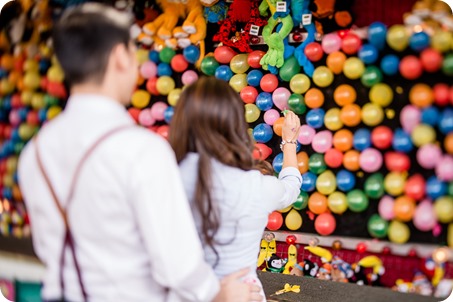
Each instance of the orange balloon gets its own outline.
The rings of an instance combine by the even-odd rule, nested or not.
[[[308,202],[308,206],[309,210],[315,214],[321,214],[326,212],[328,207],[327,198],[326,196],[318,192],[314,192],[309,198]]]
[[[22,75],[21,75],[19,71],[13,70],[9,73],[9,74],[8,78],[10,82],[14,85],[18,82]]]
[[[356,150],[353,149],[346,152],[343,157],[343,165],[347,170],[351,171],[355,171],[359,170],[360,166],[359,163],[359,159],[360,153]]]
[[[145,80],[145,78],[139,74],[137,77],[137,85],[139,86],[143,84]]]
[[[411,89],[409,93],[409,99],[412,104],[420,108],[424,108],[430,106],[432,103],[434,99],[434,94],[431,88],[427,84],[419,83],[414,85]]]
[[[361,121],[361,107],[356,104],[349,104],[344,106],[341,110],[340,114],[340,118],[344,125],[351,127],[357,126]]]
[[[306,152],[299,152],[297,155],[297,157],[298,169],[301,174],[306,173],[308,170],[308,162],[309,158]]]
[[[338,150],[343,152],[347,151],[351,149],[353,145],[353,134],[350,130],[346,129],[341,129],[334,134],[333,139],[333,144],[334,148]]]
[[[452,154],[453,154],[453,133],[449,133],[445,138],[444,142],[444,146],[447,153]]]
[[[23,199],[22,200],[22,195],[20,190],[18,186],[16,185],[15,184],[12,188],[12,194],[15,201],[22,201]]]
[[[344,64],[346,59],[346,55],[342,52],[338,51],[332,53],[327,56],[326,64],[329,69],[335,74],[339,74],[342,73]]]
[[[395,199],[393,210],[394,210],[395,218],[403,222],[407,222],[411,220],[413,217],[416,206],[415,205],[415,200],[410,197],[404,195]]]
[[[273,126],[273,130],[275,134],[281,137],[282,135],[282,128],[284,120],[284,117],[280,117],[274,122]]]
[[[334,97],[334,101],[340,106],[345,106],[345,105],[354,103],[356,100],[357,94],[354,88],[350,85],[346,84],[341,84],[343,85],[340,85],[335,89],[333,97]]]
[[[12,55],[5,53],[7,54],[3,54],[0,58],[0,67],[8,71],[12,69],[14,66],[14,60]]]
[[[324,96],[321,90],[320,90],[316,88],[310,88],[306,93],[304,97],[305,97],[305,103],[307,107],[312,108],[320,108],[324,103]]]

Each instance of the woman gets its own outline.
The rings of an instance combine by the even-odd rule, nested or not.
[[[284,208],[292,204],[300,193],[301,175],[297,168],[296,147],[296,140],[300,124],[299,118],[291,111],[286,114],[282,134],[282,149],[284,153],[283,168],[278,178],[268,175],[264,175],[258,171],[252,156],[253,142],[247,130],[248,126],[244,116],[244,104],[234,90],[225,82],[212,77],[206,77],[199,80],[185,89],[179,100],[172,120],[169,140],[175,152],[180,168],[186,192],[191,204],[198,231],[204,247],[206,261],[211,264],[219,278],[242,267],[251,267],[251,272],[246,281],[259,283],[256,273],[256,263],[260,245],[260,241],[270,212]]]

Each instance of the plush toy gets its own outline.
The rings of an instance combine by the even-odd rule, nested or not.
[[[287,261],[285,265],[285,270],[284,268],[283,274],[290,274],[290,273],[292,269],[297,263],[297,249],[295,245],[291,244],[288,248],[288,257]]]
[[[260,250],[257,262],[257,267],[261,267],[264,263],[270,259],[272,255],[276,254],[276,245],[275,236],[271,233],[265,233],[262,240],[261,239]],[[267,269],[265,268],[262,270],[264,271]]]
[[[317,279],[324,280],[330,280],[332,279],[331,274],[332,267],[331,264],[327,263],[324,263],[319,269],[317,275],[316,274]]]
[[[414,288],[414,292],[421,295],[427,296],[431,296],[433,293],[433,287],[426,276],[426,275],[420,272],[416,272],[412,281],[413,286]]]
[[[330,263],[332,259],[332,253],[328,250],[324,248],[317,246],[307,246],[304,248],[313,254],[319,256],[321,259],[322,263]]]
[[[296,264],[291,273],[293,275],[303,276],[310,277],[316,277],[319,268],[318,264],[311,261],[307,259],[304,259],[304,261],[299,263],[300,264]]]
[[[285,268],[286,261],[275,254],[274,253],[266,263],[266,271],[274,273],[282,273]]]
[[[204,16],[207,22],[212,23],[217,23],[224,20],[227,16],[228,9],[228,5],[223,1],[218,2],[208,6],[205,6],[204,11]]]
[[[352,276],[349,280],[350,282],[355,283],[358,285],[366,285],[368,284],[368,280],[365,273],[364,268],[356,263],[354,263],[352,264],[352,268],[354,271],[354,276]]]
[[[348,283],[350,278],[354,275],[354,271],[352,269],[351,265],[343,260],[337,256],[335,256],[331,262],[332,266],[331,275],[333,281],[338,282]]]
[[[413,282],[402,280],[404,279],[397,279],[394,286],[392,288],[393,290],[404,293],[413,293],[414,291],[414,287],[412,283]]]
[[[299,64],[303,69],[305,74],[312,77],[314,71],[314,67],[312,63],[306,56],[304,52],[306,46],[310,43],[315,41],[316,28],[313,22],[309,24],[303,25],[303,26],[307,32],[307,38],[295,49],[294,54]],[[294,24],[298,24],[302,23],[302,16],[311,14],[309,7],[310,3],[310,0],[292,0],[291,4],[291,8]]]
[[[341,29],[347,28],[352,25],[353,21],[351,11],[353,0],[313,0],[310,6],[315,22],[317,31],[320,34],[324,34],[332,32]]]
[[[371,285],[376,286],[381,286],[380,279],[381,276],[385,273],[385,269],[383,265],[382,260],[377,257],[377,256],[372,255],[362,258],[358,263],[358,265],[365,268],[372,268],[372,273],[368,276],[368,280]]]

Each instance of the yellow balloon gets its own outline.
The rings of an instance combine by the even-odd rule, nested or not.
[[[136,90],[132,95],[131,100],[131,104],[135,107],[139,109],[141,109],[147,106],[149,103],[151,99],[151,96],[149,92],[144,90]]]
[[[174,107],[178,103],[180,96],[182,92],[182,89],[178,88],[177,88],[173,90],[168,94],[167,98],[169,105],[173,106]]]
[[[14,85],[8,78],[5,78],[0,81],[0,95],[7,95],[11,94],[14,90],[15,86]]]
[[[237,92],[240,93],[240,92],[243,88],[247,86],[247,83],[246,74],[242,73],[241,74],[237,74],[233,75],[229,81],[230,86]]]
[[[408,46],[409,42],[409,38],[408,29],[403,25],[398,24],[390,27],[387,33],[387,35],[386,39],[389,46],[393,49],[397,51],[403,51]]]
[[[35,109],[40,109],[45,107],[44,95],[41,93],[35,93],[32,95],[31,104],[34,110]]]
[[[389,172],[391,173],[387,174],[384,180],[384,188],[387,193],[393,196],[398,196],[402,194],[404,190],[404,187],[406,179],[404,175],[402,173],[396,172]]]
[[[247,122],[248,123],[252,123],[256,121],[260,116],[261,111],[259,109],[255,104],[246,104],[245,107],[245,118]]]
[[[237,74],[241,73],[245,73],[249,68],[250,67],[248,63],[248,54],[237,54],[231,59],[230,64],[230,70]]]
[[[64,73],[62,69],[59,65],[54,65],[50,67],[47,72],[47,76],[49,80],[49,81],[54,82],[59,82],[59,83],[63,82],[64,78]]]
[[[287,215],[285,219],[285,224],[287,228],[293,231],[299,230],[302,225],[303,221],[301,215],[294,209],[292,209]]]
[[[24,76],[23,81],[25,89],[29,90],[33,90],[37,89],[40,85],[40,78],[41,80],[39,73],[35,71],[29,71],[31,72],[26,72]]]
[[[452,34],[450,31],[438,30],[432,35],[431,40],[431,46],[435,49],[441,52],[446,52],[450,50],[453,42]]]
[[[6,161],[6,171],[9,173],[13,173],[15,172],[17,168],[17,164],[18,160],[17,156],[10,156]]]
[[[393,100],[393,92],[390,86],[384,83],[378,83],[372,87],[369,93],[369,97],[370,101],[380,106],[385,107],[391,104]]]
[[[408,241],[410,236],[410,232],[409,227],[405,224],[399,221],[395,220],[394,220],[390,222],[388,229],[388,234],[389,240],[395,243],[402,244]]]
[[[136,51],[136,58],[138,62],[138,64],[142,64],[147,61],[149,61],[149,54],[148,50],[146,50],[141,48]]]
[[[345,194],[337,191],[328,196],[328,206],[331,211],[336,214],[341,214],[345,212],[348,208],[347,198]]]
[[[341,110],[338,108],[330,108],[326,113],[324,117],[324,123],[327,129],[331,130],[332,131],[336,131],[342,128],[343,127],[343,123],[341,120],[340,116]]]
[[[365,66],[363,62],[358,58],[356,57],[349,57],[345,62],[343,68],[343,72],[346,77],[353,80],[355,79],[359,79],[361,77],[365,70]]]
[[[31,104],[31,101],[33,96],[33,92],[26,90],[21,93],[21,98],[23,105],[25,105],[27,106]]]
[[[336,178],[332,171],[328,170],[319,175],[316,181],[316,185],[317,191],[321,193],[321,194],[328,195],[334,192],[336,188]]]
[[[413,130],[411,134],[411,139],[415,146],[419,147],[426,144],[430,143],[434,143],[436,139],[436,133],[432,126],[425,124],[418,124]]]
[[[296,74],[291,78],[290,83],[290,88],[293,93],[303,94],[304,93],[310,88],[310,84],[311,82],[308,76],[304,74]]]
[[[11,188],[14,184],[14,180],[13,175],[9,174],[5,174],[3,177],[3,186],[6,187]]]
[[[289,205],[288,207],[278,210],[280,213],[284,213],[288,212],[292,209],[292,205]]]
[[[372,103],[368,103],[363,106],[361,113],[363,123],[369,126],[375,126],[381,123],[384,117],[384,112],[382,108],[378,105]]]
[[[24,62],[23,69],[26,72],[34,72],[38,73],[39,71],[39,64],[36,60],[32,59],[28,59]]]
[[[47,114],[47,119],[50,120],[54,118],[59,115],[62,111],[62,108],[59,106],[52,106],[48,109]]]
[[[436,200],[434,204],[434,211],[436,214],[439,222],[444,223],[449,223],[453,222],[453,197],[449,196],[443,196],[436,199]]]
[[[447,236],[447,242],[449,247],[452,248],[453,248],[453,223],[450,223],[448,227]]]
[[[156,82],[156,88],[160,95],[168,95],[174,88],[175,90],[175,83],[173,79],[171,77],[167,76],[162,76],[158,78]]]
[[[328,67],[324,66],[318,66],[314,71],[312,78],[314,83],[319,87],[326,87],[330,85],[333,82],[334,76],[332,72]]]

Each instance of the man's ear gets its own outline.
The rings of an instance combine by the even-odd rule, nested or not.
[[[124,44],[120,43],[113,48],[111,54],[112,63],[114,64],[115,69],[121,70],[125,70],[128,69],[131,63],[130,60],[130,53],[128,48]]]

